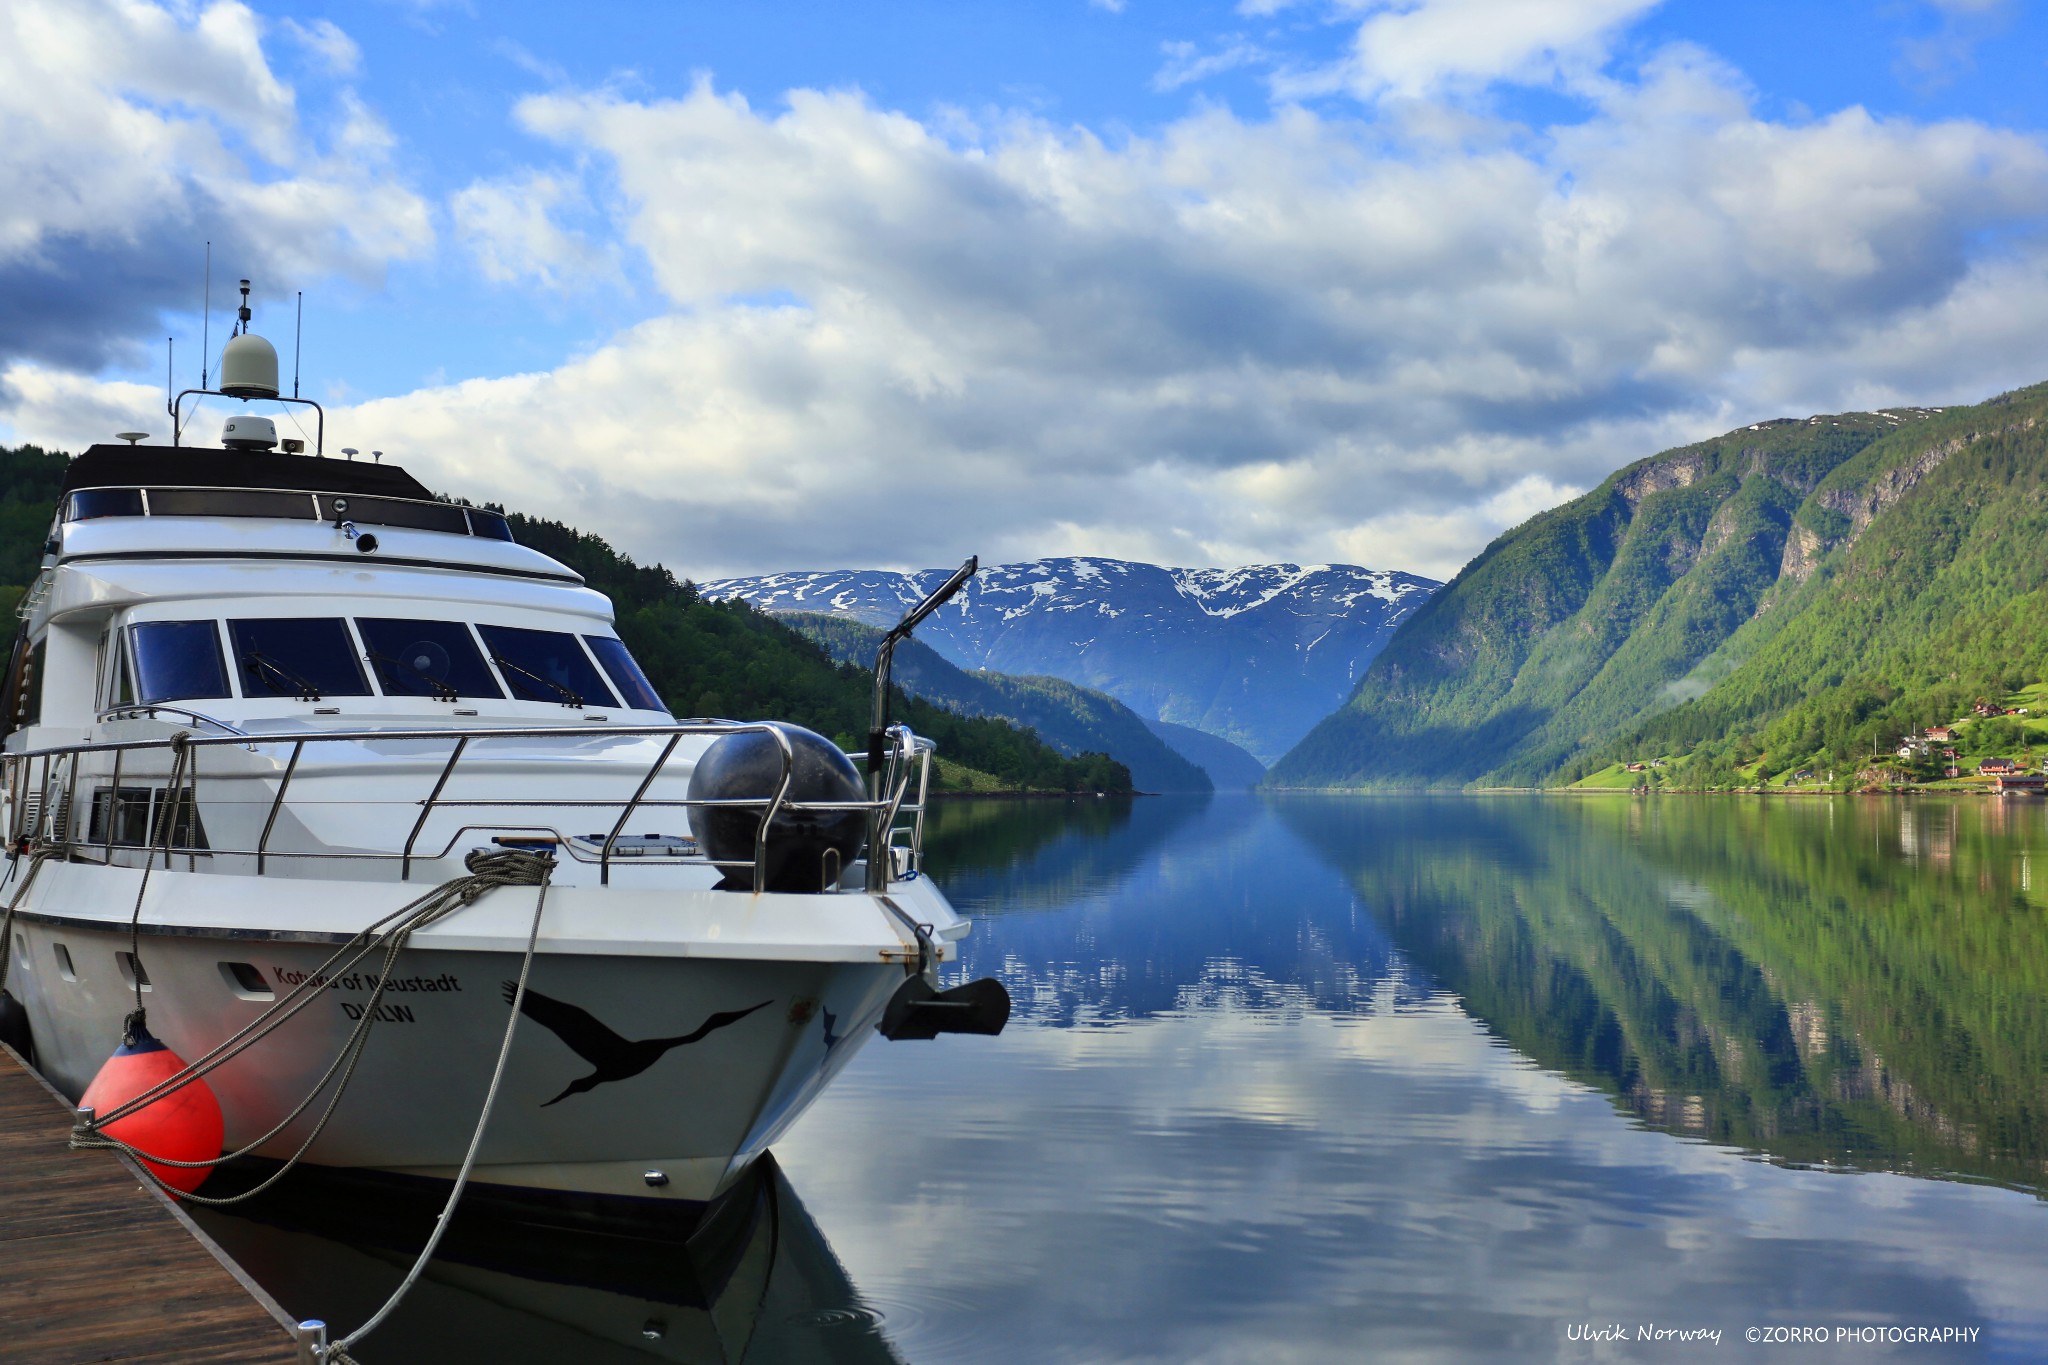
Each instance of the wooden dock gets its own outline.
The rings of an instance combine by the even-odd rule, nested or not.
[[[283,1310],[219,1250],[176,1204],[147,1184],[126,1158],[104,1151],[69,1150],[70,1106],[12,1051],[0,1044],[0,1358],[12,1365],[80,1365],[84,1362],[162,1362],[166,1365],[291,1364],[299,1358]]]

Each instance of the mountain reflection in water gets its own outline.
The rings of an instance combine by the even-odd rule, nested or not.
[[[1535,1063],[1604,1091],[1646,1125],[1806,1163],[1960,1176],[2037,1190],[2048,1182],[2048,869],[2035,889],[2032,860],[2048,856],[2048,808],[2036,803],[1569,799],[1301,798],[1129,803],[1066,827],[1045,819],[1043,838],[945,876],[963,903],[994,917],[968,945],[973,970],[1002,972],[1023,1018],[1056,1025],[1144,1018],[1223,993],[1254,1008],[1287,1003],[1329,1012],[1365,1010],[1384,987],[1395,1004],[1447,990],[1496,1036]],[[1172,846],[1191,822],[1198,858]],[[1276,816],[1297,844],[1256,828]],[[1308,874],[1289,860],[1311,859],[1338,880]],[[1035,923],[1026,912],[1044,905],[1067,912]],[[955,832],[942,823],[935,843],[943,859]]]
[[[2042,1200],[2046,916],[2030,869],[2048,850],[2048,806],[1958,802],[1223,797],[945,807],[934,817],[933,872],[976,922],[959,971],[1002,976],[1017,1005],[1003,1038],[868,1049],[777,1151],[908,1361],[1562,1360],[1695,1358],[1698,1346],[1589,1347],[1567,1333],[1584,1322],[1721,1329],[1716,1360],[1783,1360],[1784,1346],[1746,1341],[1746,1328],[1951,1325],[1978,1333],[1965,1354],[1903,1350],[1905,1358],[2048,1359],[2048,1204]]]
[[[2038,1190],[2048,1179],[2048,886],[2032,887],[2032,860],[2043,851],[2043,806],[1992,801],[1559,800],[1288,802],[1277,807],[1286,824],[1347,878],[1399,949],[1526,1058],[1607,1092],[1647,1125],[1756,1150],[1779,1160],[1967,1177]]]

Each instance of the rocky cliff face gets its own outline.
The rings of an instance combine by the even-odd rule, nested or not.
[[[961,668],[1056,677],[1107,692],[1146,718],[1195,729],[1232,741],[1269,763],[1345,698],[1392,632],[1440,585],[1417,575],[1345,565],[1262,565],[1231,569],[1179,569],[1096,557],[1078,557],[987,567],[949,604],[919,628],[918,637]],[[739,597],[768,612],[820,612],[887,627],[947,575],[938,569],[914,573],[862,570],[791,573],[704,583],[699,590],[708,598]]]

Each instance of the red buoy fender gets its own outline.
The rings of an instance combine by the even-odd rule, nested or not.
[[[99,1130],[142,1151],[172,1160],[193,1161],[219,1157],[223,1151],[224,1119],[217,1098],[201,1077]],[[106,1061],[78,1103],[105,1114],[184,1069],[184,1061],[138,1024],[129,1039]],[[169,1186],[188,1193],[198,1190],[212,1169],[173,1167],[147,1161],[143,1163]]]

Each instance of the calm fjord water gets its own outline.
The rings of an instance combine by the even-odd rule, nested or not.
[[[590,1272],[524,1291],[457,1266],[437,1274],[432,1301],[364,1343],[365,1361],[435,1359],[515,1360],[1231,1361],[1728,1359],[2048,1360],[2048,804],[1987,801],[1223,797],[946,806],[934,819],[932,866],[975,927],[965,967],[1006,980],[1017,1010],[1002,1038],[870,1045],[781,1146],[769,1234],[737,1234],[708,1291],[664,1292],[657,1256],[605,1291]],[[402,1260],[209,1219],[293,1310],[347,1322]],[[1641,1340],[1643,1330],[1718,1331],[1720,1340]],[[1922,1329],[1976,1334],[1961,1345],[1907,1343]],[[1824,1343],[1771,1341],[1787,1329],[1822,1332]]]

